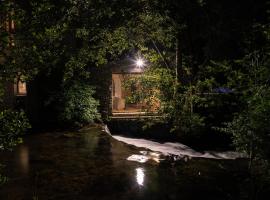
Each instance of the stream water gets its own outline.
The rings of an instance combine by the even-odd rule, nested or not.
[[[0,152],[0,163],[5,166],[3,172],[8,177],[9,181],[0,188],[0,200],[7,200],[91,200],[95,199],[102,200],[108,199],[112,200],[131,199],[170,200],[209,199],[239,199],[242,189],[242,182],[246,176],[246,162],[242,159],[233,160],[198,158],[183,159],[175,161],[169,157],[165,157],[161,159],[158,155],[143,148],[132,146],[116,140],[108,134],[102,131],[101,127],[94,127],[78,132],[63,132],[45,133],[26,136],[23,144],[17,146],[13,152]],[[132,156],[141,154],[146,155],[150,155],[154,159],[148,159],[144,162],[135,162],[136,159],[127,159]]]

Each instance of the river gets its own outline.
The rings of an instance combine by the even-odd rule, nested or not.
[[[95,199],[102,200],[123,200],[127,199],[172,200],[206,199],[210,200],[225,199],[240,199],[242,183],[246,176],[246,161],[243,159],[214,159],[201,156],[195,157],[191,157],[175,160],[174,157],[151,151],[142,147],[136,147],[118,140],[109,135],[99,125],[76,132],[60,132],[44,133],[29,135],[24,138],[24,143],[19,145],[11,152],[0,152],[1,163],[5,166],[3,172],[8,178],[8,182],[0,187],[0,200],[91,200]],[[142,155],[147,159],[136,160],[136,155]]]

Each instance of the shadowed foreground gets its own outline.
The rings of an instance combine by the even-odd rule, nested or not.
[[[5,175],[9,177],[9,182],[0,188],[0,200],[28,200],[32,199],[47,200],[59,200],[114,199],[179,199],[187,200],[190,199],[239,199],[242,194],[243,188],[240,188],[241,183],[247,175],[245,172],[246,165],[243,160],[218,160],[195,158],[187,161],[181,160],[176,163],[167,159],[158,163],[152,160],[145,163],[141,163],[127,160],[128,157],[134,154],[140,154],[141,149],[136,148],[115,140],[106,133],[102,131],[100,127],[94,127],[80,132],[50,133],[31,135],[26,137],[24,144],[20,145],[12,152],[1,152],[0,157],[1,163],[5,165],[4,171]]]

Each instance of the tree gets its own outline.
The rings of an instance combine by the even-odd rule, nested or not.
[[[11,49],[7,64],[5,69],[9,74],[19,72],[25,75],[28,81],[32,81],[44,80],[34,84],[39,86],[40,100],[39,107],[44,107],[54,93],[65,90],[66,87],[75,81],[82,80],[91,79],[91,74],[88,72],[94,67],[102,67],[109,62],[117,60],[125,55],[137,53],[139,51],[144,52],[153,49],[153,43],[167,45],[170,43],[170,32],[172,31],[167,24],[168,19],[152,11],[150,1],[132,1],[124,0],[111,2],[109,5],[107,1],[64,0],[60,1],[45,0],[37,2],[30,0],[24,1],[15,1],[13,5],[16,13],[16,28],[15,47]]]
[[[13,65],[17,66],[22,73],[34,75],[43,70],[49,72],[59,69],[63,74],[63,82],[74,76],[85,76],[88,68],[92,66],[98,66],[106,64],[108,61],[115,60],[119,56],[133,48],[142,46],[149,41],[150,37],[162,37],[161,34],[157,35],[157,31],[150,27],[151,34],[145,27],[150,25],[151,20],[155,20],[160,24],[158,17],[150,14],[147,9],[147,1],[131,1],[124,0],[111,2],[109,5],[107,1],[90,1],[78,0],[70,1],[64,0],[57,2],[46,0],[39,2],[28,0],[30,1],[16,2],[16,21],[17,25],[16,34],[16,46],[13,50],[13,58],[17,60]],[[154,26],[157,29],[158,24]]]

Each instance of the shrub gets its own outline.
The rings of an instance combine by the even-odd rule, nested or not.
[[[13,147],[17,144],[22,142],[22,140],[21,136],[25,133],[28,128],[30,128],[30,125],[27,118],[26,117],[25,113],[22,111],[19,112],[10,110],[5,110],[0,112],[0,149],[9,149]]]
[[[67,122],[73,125],[77,126],[81,126],[88,123],[92,123],[96,120],[100,120],[100,115],[98,111],[99,102],[93,98],[93,96],[95,92],[94,88],[88,85],[89,84],[75,82],[64,91],[61,97],[62,106],[63,106],[62,110],[60,112],[60,120],[63,122]]]
[[[178,134],[178,136],[183,136],[188,134],[194,136],[200,134],[200,132],[204,126],[204,118],[194,111],[196,104],[200,101],[200,97],[194,93],[193,89],[190,87],[182,87],[182,93],[177,93],[174,98],[173,101],[168,99],[167,103],[164,107],[167,113],[166,117],[171,121],[172,125],[171,133],[172,132],[174,132]]]
[[[224,130],[232,135],[233,142],[236,148],[240,151],[246,152],[249,156],[250,184],[251,189],[250,192],[251,199],[258,199],[258,196],[264,196],[264,191],[269,191],[270,177],[270,150],[269,146],[270,142],[270,129],[269,125],[270,121],[270,91],[268,87],[269,86],[261,88],[248,97],[246,97],[247,101],[247,105],[246,109],[239,113],[235,116],[232,122],[228,123],[226,128],[222,129]]]
[[[159,118],[159,120],[154,119],[154,121],[150,119],[146,123],[145,128],[150,127],[158,123],[170,124],[170,131],[180,136],[184,135],[199,134],[201,130],[204,125],[204,118],[194,111],[194,107],[202,101],[200,96],[197,93],[197,86],[188,85],[190,86],[180,85],[176,84],[175,81],[174,73],[172,70],[160,68],[150,68],[144,72],[141,76],[132,77],[123,85],[127,88],[132,88],[132,85],[136,85],[136,84],[140,86],[140,92],[134,91],[129,97],[128,101],[131,103],[140,102],[144,101],[150,108],[152,107],[156,108],[162,118]]]
[[[260,91],[246,98],[248,99],[246,109],[236,115],[233,121],[227,124],[225,131],[231,133],[233,138],[234,145],[239,149],[237,150],[243,151],[249,154],[251,161],[255,158],[261,158],[266,160],[270,160],[270,152],[269,148],[270,140],[270,129],[269,125],[270,121],[270,90],[267,88],[262,88]]]

